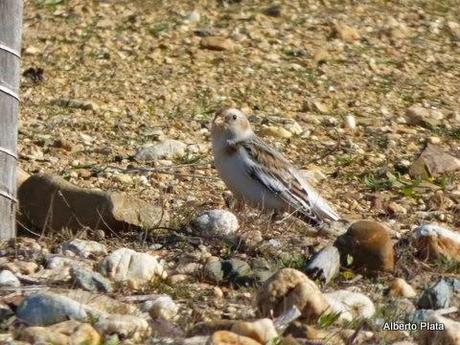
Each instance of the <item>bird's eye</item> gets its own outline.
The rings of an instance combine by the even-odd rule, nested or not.
[[[237,119],[237,115],[233,115],[232,117],[234,121],[235,120]]]

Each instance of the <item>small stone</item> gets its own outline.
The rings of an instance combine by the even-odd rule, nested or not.
[[[70,298],[52,293],[47,292],[45,293],[38,293],[29,295],[24,298],[18,307],[16,313],[18,318],[30,325],[45,326],[68,320],[69,319],[82,320],[86,320],[88,317],[85,306],[78,302]]]
[[[324,296],[330,307],[331,312],[340,314],[339,320],[349,322],[355,319],[367,319],[372,317],[375,313],[375,307],[372,301],[368,297],[361,293],[344,290],[338,290],[330,293],[325,293]]]
[[[247,322],[241,321],[234,324],[231,329],[231,332],[254,339],[255,340],[262,344],[270,344],[274,339],[278,337],[278,333],[271,319],[265,318],[266,319],[261,319],[251,322]]]
[[[460,40],[460,24],[456,22],[452,21],[448,21],[447,23],[447,27],[449,31],[453,38],[457,40]]]
[[[262,125],[260,132],[262,135],[269,136],[276,138],[291,138],[293,134],[287,130],[282,127],[275,126],[271,125]]]
[[[131,175],[125,174],[118,174],[114,176],[114,179],[119,182],[123,184],[129,185],[133,184],[133,179]]]
[[[212,50],[221,51],[228,50],[232,50],[234,49],[234,45],[231,40],[228,39],[223,37],[217,36],[209,36],[207,37],[203,37],[201,40],[200,44],[201,48]]]
[[[283,268],[271,277],[261,286],[257,292],[256,301],[257,307],[261,315],[265,317],[276,317],[282,315],[288,310],[295,306],[300,310],[302,314],[301,318],[308,323],[315,323],[323,312],[328,308],[328,304],[321,292],[314,282],[301,272],[290,268]]]
[[[34,262],[22,261],[18,260],[13,262],[8,262],[0,264],[0,268],[8,270],[12,272],[13,273],[19,273],[27,275],[36,272],[38,268],[38,265]]]
[[[337,248],[333,246],[329,246],[324,248],[312,257],[307,263],[304,270],[305,272],[310,278],[315,280],[318,279],[326,284],[330,282],[339,272],[340,268],[340,256],[339,252]]]
[[[438,260],[444,257],[445,258],[453,260],[460,261],[460,233],[446,228],[436,224],[424,224],[416,229],[415,239],[416,243],[415,244],[419,252],[419,255],[430,260]]]
[[[454,172],[460,170],[460,159],[457,158],[445,152],[438,146],[432,144],[428,144],[417,160],[410,167],[409,173],[412,177],[425,179],[434,176],[438,176],[447,173]]]
[[[293,121],[288,121],[284,126],[285,129],[295,135],[301,135],[304,131],[297,121],[291,120]]]
[[[188,14],[187,17],[187,21],[191,23],[196,23],[200,21],[201,15],[200,17],[200,12],[198,10],[194,10]]]
[[[421,309],[437,309],[448,308],[450,304],[453,294],[453,290],[451,285],[445,280],[441,279],[436,283],[432,286],[426,289],[422,294],[420,298],[417,303],[417,306]]]
[[[413,125],[422,126],[427,128],[431,128],[435,127],[439,125],[439,121],[443,118],[442,113],[433,112],[419,105],[413,105],[406,110],[406,116],[408,124]]]
[[[113,291],[112,283],[107,279],[97,272],[74,266],[70,272],[72,278],[77,286],[87,291],[97,292],[110,293]]]
[[[379,271],[392,272],[394,269],[394,248],[389,233],[389,229],[385,226],[377,222],[362,220],[354,223],[349,227],[346,233],[338,237],[334,244],[338,248],[341,255],[343,265],[349,265],[351,260],[351,264],[354,268],[359,269],[369,273]]]
[[[247,337],[228,331],[221,330],[214,333],[209,342],[205,345],[263,345],[252,338]]]
[[[49,327],[28,327],[20,331],[18,339],[35,344],[71,345],[77,344],[94,345],[99,345],[101,342],[101,337],[91,325],[87,323],[81,323],[74,320],[70,320],[55,324]]]
[[[116,334],[120,337],[126,339],[130,339],[134,341],[139,340],[149,335],[151,331],[148,322],[144,319],[136,316],[130,315],[126,315],[112,314],[107,317],[103,317],[95,323],[95,328],[105,335],[111,335]]]
[[[432,136],[428,138],[428,141],[432,144],[436,145],[441,143],[441,139],[438,137]]]
[[[416,292],[411,285],[408,284],[405,280],[400,278],[395,278],[397,279],[394,279],[389,288],[389,293],[394,296],[408,298],[412,298],[416,297],[417,293]]]
[[[206,237],[213,238],[234,238],[239,226],[238,220],[236,216],[232,213],[228,211],[219,209],[215,209],[202,212],[197,218],[192,221],[193,228],[198,230],[201,235]]]
[[[158,143],[145,146],[139,151],[136,154],[134,158],[139,161],[156,161],[162,159],[170,159],[179,158],[184,156],[187,145],[181,141],[169,139],[167,139]]]
[[[0,273],[0,286],[5,287],[20,287],[21,284],[19,280],[11,271],[7,270],[2,270]]]
[[[101,272],[106,276],[118,282],[127,282],[130,287],[135,289],[149,282],[156,277],[163,278],[167,277],[166,271],[162,262],[157,259],[157,258],[146,253],[142,253],[126,248],[120,248],[115,251],[103,259],[100,265]]]
[[[407,210],[404,207],[393,201],[394,202],[390,202],[387,207],[390,212],[391,213],[395,215],[403,215],[407,214]]]
[[[354,116],[352,115],[348,115],[346,116],[345,117],[345,127],[351,130],[355,130],[356,128],[356,120]]]
[[[273,17],[280,17],[281,15],[281,5],[277,4],[265,8],[263,11],[263,14]]]
[[[334,26],[333,30],[335,35],[340,39],[346,42],[353,42],[361,39],[361,35],[357,29],[350,26],[344,24],[340,24],[336,23]]]
[[[91,241],[76,239],[66,242],[62,246],[63,251],[69,251],[83,258],[95,258],[103,255],[107,255],[107,249],[105,245],[101,243],[95,241]]]
[[[148,305],[143,309],[148,309],[150,316],[154,319],[159,318],[165,320],[173,320],[177,317],[179,309],[178,305],[176,304],[170,296],[166,295],[162,295],[152,301],[147,301]]]

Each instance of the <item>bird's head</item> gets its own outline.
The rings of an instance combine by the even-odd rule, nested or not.
[[[224,135],[229,139],[243,140],[253,135],[253,131],[249,122],[247,118],[244,113],[237,109],[233,108],[225,108],[217,111],[212,122],[212,132],[218,132]]]

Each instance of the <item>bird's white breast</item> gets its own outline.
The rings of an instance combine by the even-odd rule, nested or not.
[[[237,198],[241,198],[252,206],[267,209],[284,209],[284,203],[275,195],[271,193],[260,183],[249,175],[249,158],[242,147],[235,152],[229,151],[225,138],[213,138],[213,149],[215,165],[220,176],[227,186]]]

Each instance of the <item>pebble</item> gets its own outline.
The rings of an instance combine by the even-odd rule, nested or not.
[[[446,280],[442,279],[430,287],[425,289],[417,303],[417,306],[421,309],[437,309],[448,308],[450,304],[451,300],[453,296],[453,290],[452,286]]]
[[[178,316],[179,307],[173,300],[169,295],[162,295],[155,299],[150,301],[146,301],[144,304],[143,309],[148,311],[150,315],[153,319],[173,320]]]
[[[87,291],[107,293],[111,293],[113,290],[112,283],[107,279],[99,273],[81,267],[73,266],[70,272],[71,276],[77,287],[81,288]]]
[[[100,264],[100,271],[106,276],[118,282],[127,282],[130,287],[136,289],[149,282],[155,277],[166,278],[167,274],[164,267],[164,263],[153,256],[146,253],[137,252],[131,249],[125,248],[120,248],[104,258]]]
[[[280,138],[284,139],[291,138],[293,134],[289,131],[282,127],[275,126],[273,125],[262,125],[262,127],[260,131],[261,135],[274,137],[275,138]]]
[[[256,297],[256,304],[260,314],[264,317],[276,317],[281,315],[294,306],[298,308],[302,314],[302,319],[308,323],[315,323],[322,314],[328,307],[328,303],[315,283],[309,279],[306,275],[299,271],[291,268],[283,268],[276,273],[271,277],[258,289]]]
[[[145,319],[132,315],[128,315],[112,314],[107,317],[103,317],[98,320],[95,325],[95,328],[106,336],[115,334],[124,339],[129,339],[133,341],[138,341],[143,338],[149,335],[151,331],[148,323]]]
[[[230,239],[234,238],[239,226],[238,220],[236,216],[232,213],[228,211],[219,209],[214,209],[205,211],[198,215],[198,217],[193,220],[192,223],[193,228],[197,230],[202,235],[209,238],[225,238]]]
[[[231,40],[224,37],[216,36],[207,36],[209,37],[204,37],[201,39],[200,46],[205,49],[219,51],[230,51],[234,49],[234,45],[232,41]]]
[[[354,116],[352,115],[348,115],[346,116],[345,117],[345,127],[351,130],[355,130],[356,128],[356,120]]]
[[[83,323],[73,320],[69,320],[46,327],[28,327],[20,331],[18,339],[31,343],[36,344],[70,345],[77,344],[94,345],[98,345],[101,343],[102,339],[96,330],[88,323]]]
[[[65,251],[69,251],[83,258],[95,258],[103,255],[107,255],[107,249],[105,245],[99,242],[94,241],[90,241],[78,239],[75,239],[68,242],[66,242],[62,245],[62,249],[65,254]]]
[[[261,319],[250,322],[239,321],[234,324],[231,329],[231,332],[244,336],[249,337],[257,341],[262,344],[270,344],[278,337],[278,333],[271,319],[265,318],[266,319]]]
[[[262,345],[262,344],[251,338],[230,332],[230,331],[221,330],[214,333],[211,338],[207,344],[212,345]]]
[[[0,286],[5,287],[20,287],[21,284],[19,280],[11,271],[7,270],[2,270],[0,273]]]
[[[147,145],[142,148],[135,154],[134,158],[139,161],[157,161],[161,159],[171,159],[183,157],[185,155],[187,146],[186,144],[180,141],[171,139],[166,139],[158,143]]]
[[[194,10],[188,14],[186,20],[191,23],[196,23],[200,21],[201,15],[200,17],[200,12],[196,10]]]
[[[339,290],[329,293],[325,293],[324,297],[330,306],[330,310],[334,313],[340,313],[339,320],[349,322],[355,319],[367,319],[372,317],[375,313],[375,307],[372,301],[368,297],[361,293],[344,290]]]
[[[27,295],[18,306],[16,313],[17,317],[29,325],[45,326],[68,320],[69,319],[82,320],[86,320],[88,317],[85,306],[78,302],[70,298],[50,292],[42,292],[34,294]]]
[[[454,260],[460,261],[460,233],[451,230],[437,224],[425,224],[415,229],[415,245],[417,248],[420,256],[424,258],[428,258],[435,261],[443,257]]]
[[[416,297],[417,294],[413,287],[407,283],[404,279],[400,278],[395,278],[392,282],[389,288],[389,292],[391,295],[399,297],[412,298]]]
[[[0,268],[3,269],[8,270],[14,273],[19,273],[27,275],[36,272],[38,268],[38,265],[34,262],[23,261],[17,260],[19,261],[1,263]]]

